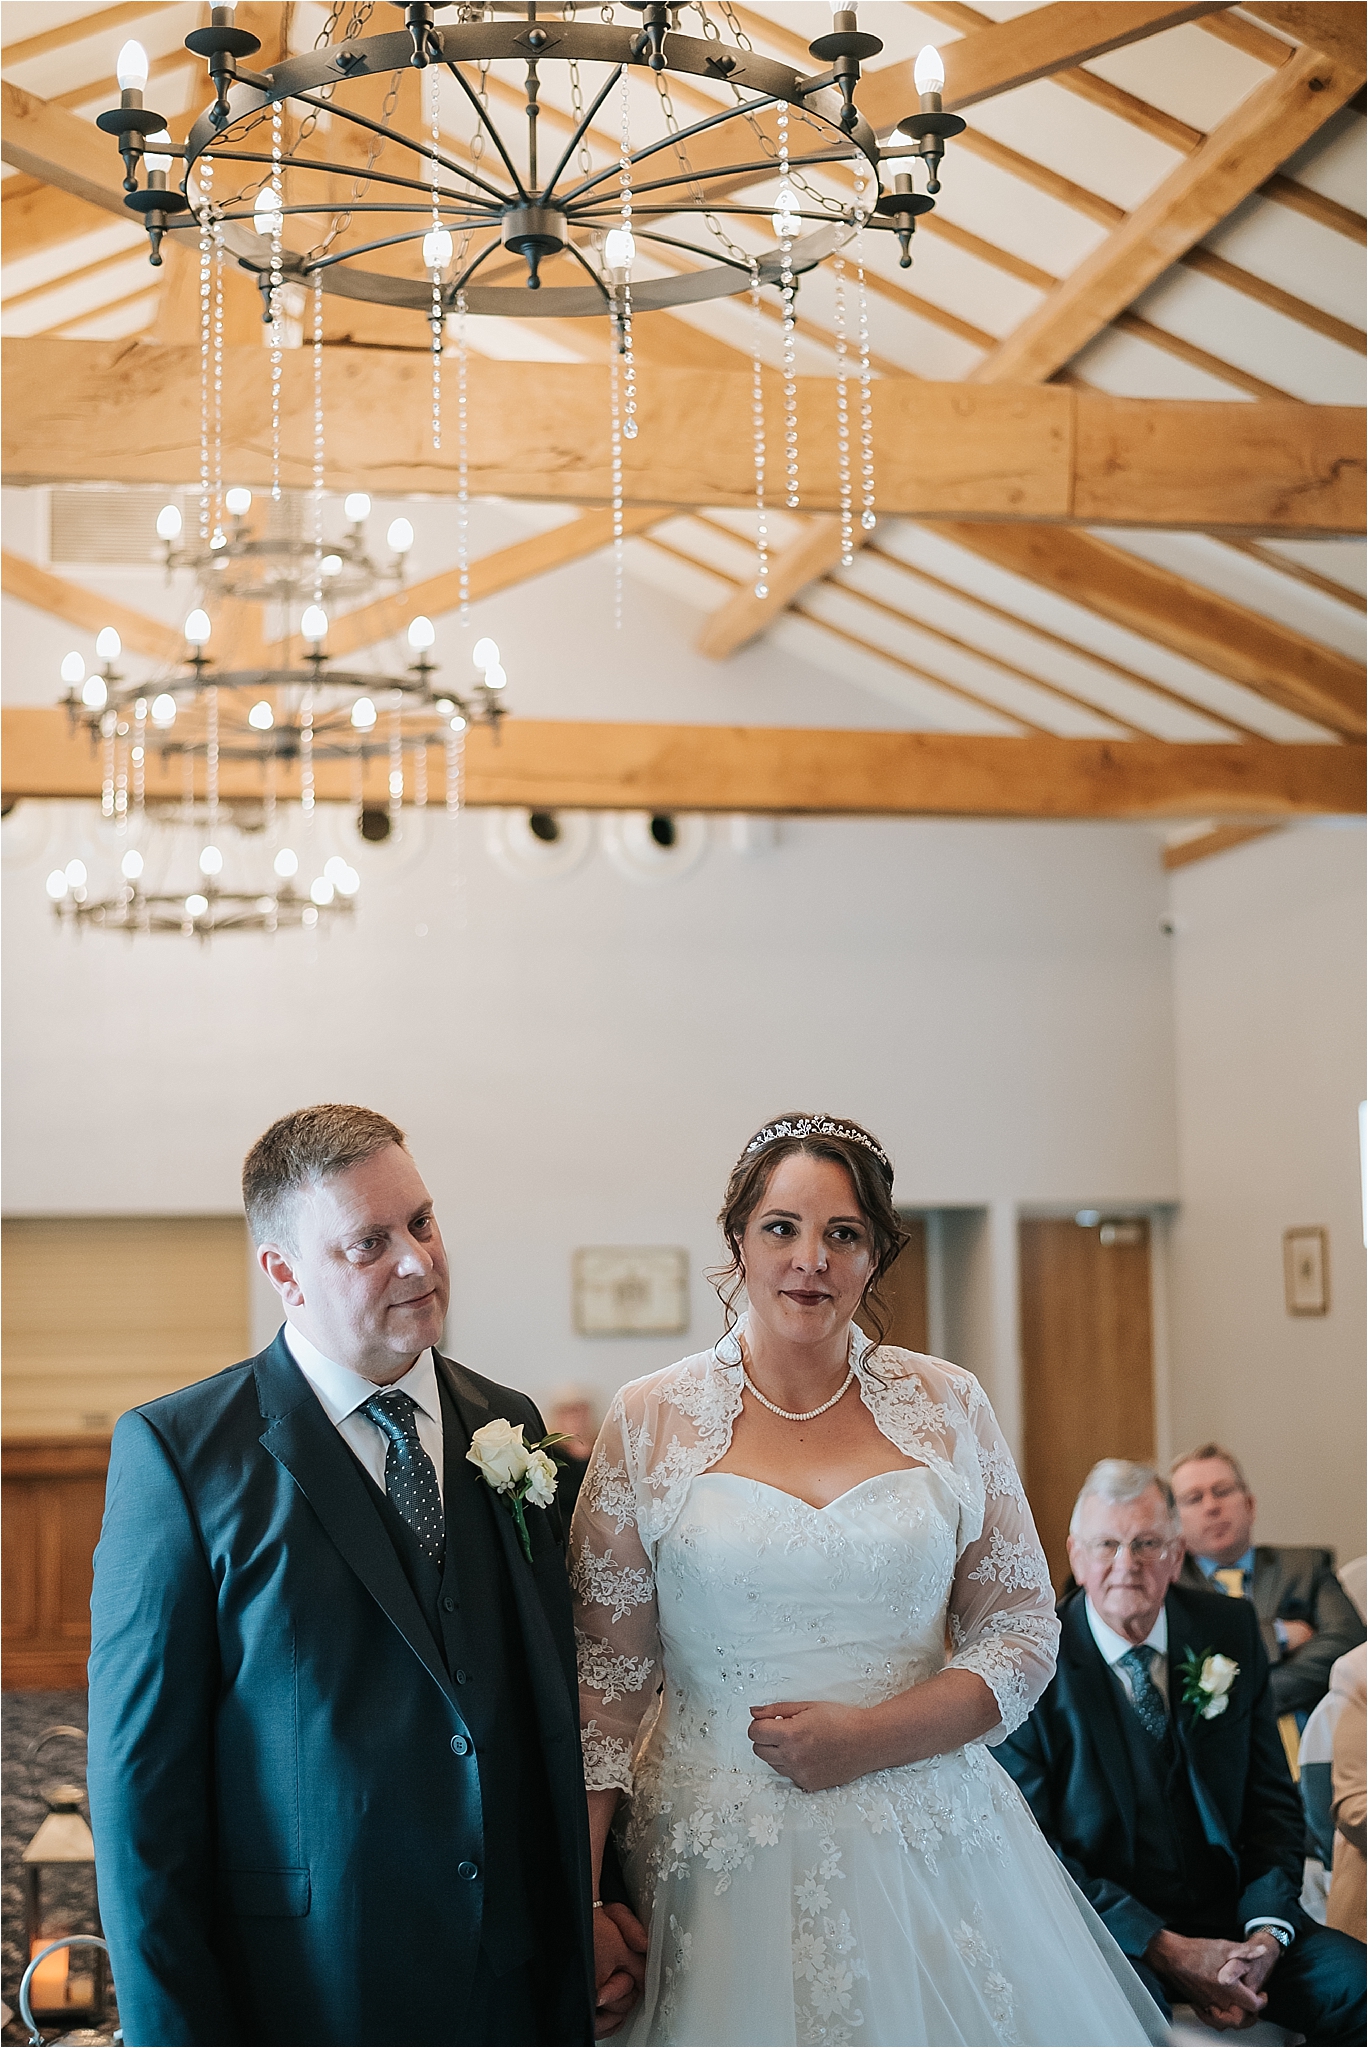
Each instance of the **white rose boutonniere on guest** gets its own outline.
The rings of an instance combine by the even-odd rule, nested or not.
[[[530,1447],[523,1442],[523,1425],[513,1425],[505,1418],[498,1418],[474,1432],[466,1459],[477,1467],[513,1517],[525,1558],[532,1563],[531,1544],[524,1511],[528,1505],[545,1511],[555,1499],[559,1475],[555,1446],[565,1440],[564,1433],[547,1435]]]
[[[1189,1649],[1180,1667],[1183,1680],[1182,1699],[1194,1709],[1194,1719],[1214,1720],[1227,1710],[1231,1688],[1241,1669],[1237,1661],[1209,1650],[1198,1653]]]

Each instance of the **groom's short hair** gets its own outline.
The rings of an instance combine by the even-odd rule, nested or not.
[[[244,1160],[242,1183],[243,1203],[254,1242],[291,1245],[290,1211],[292,1196],[358,1164],[391,1145],[406,1147],[406,1135],[393,1121],[368,1108],[343,1104],[316,1104],[279,1118],[255,1143]]]

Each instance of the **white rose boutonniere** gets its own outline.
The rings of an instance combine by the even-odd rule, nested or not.
[[[545,1510],[555,1499],[559,1475],[555,1446],[565,1440],[563,1433],[548,1435],[532,1446],[524,1444],[523,1425],[513,1425],[505,1418],[498,1418],[474,1432],[466,1459],[479,1469],[487,1484],[495,1491],[514,1520],[523,1554],[532,1563],[531,1543],[524,1512],[526,1505]]]
[[[1214,1720],[1228,1709],[1230,1691],[1240,1669],[1237,1661],[1210,1650],[1198,1653],[1189,1649],[1179,1668],[1183,1679],[1182,1699],[1193,1708],[1194,1719]]]

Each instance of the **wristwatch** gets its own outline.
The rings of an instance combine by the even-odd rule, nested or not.
[[[1283,1927],[1266,1922],[1261,1922],[1246,1931],[1246,1938],[1251,1939],[1258,1934],[1267,1934],[1277,1941],[1280,1947],[1285,1950],[1291,1945],[1292,1935]]]

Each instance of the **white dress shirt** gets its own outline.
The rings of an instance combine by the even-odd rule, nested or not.
[[[378,1392],[403,1391],[414,1400],[419,1439],[433,1463],[440,1495],[443,1490],[443,1428],[433,1353],[427,1348],[403,1377],[383,1388],[324,1356],[300,1331],[286,1322],[285,1342],[329,1419],[382,1491],[387,1491],[385,1473],[388,1438],[369,1416],[359,1412],[363,1404]]]
[[[1129,1670],[1119,1667],[1120,1661],[1135,1646],[1110,1628],[1097,1613],[1088,1597],[1086,1603],[1087,1620],[1095,1641],[1105,1661],[1126,1690],[1128,1697],[1134,1705],[1134,1691]],[[1169,1702],[1168,1649],[1167,1614],[1161,1606],[1156,1622],[1143,1642],[1158,1653],[1151,1661],[1151,1679],[1167,1706]]]
[[[1090,1599],[1086,1599],[1086,1616],[1094,1639],[1106,1663],[1123,1686],[1133,1706],[1134,1692],[1130,1672],[1119,1662],[1133,1646],[1109,1627],[1096,1612]],[[1169,1680],[1167,1615],[1163,1607],[1144,1642],[1158,1654],[1151,1660],[1151,1680],[1168,1705],[1170,1697]],[[1247,1920],[1244,1929],[1246,1939],[1260,1926],[1277,1927],[1285,1933],[1289,1942],[1294,1938],[1295,1930],[1289,1922],[1277,1916],[1265,1915]]]

